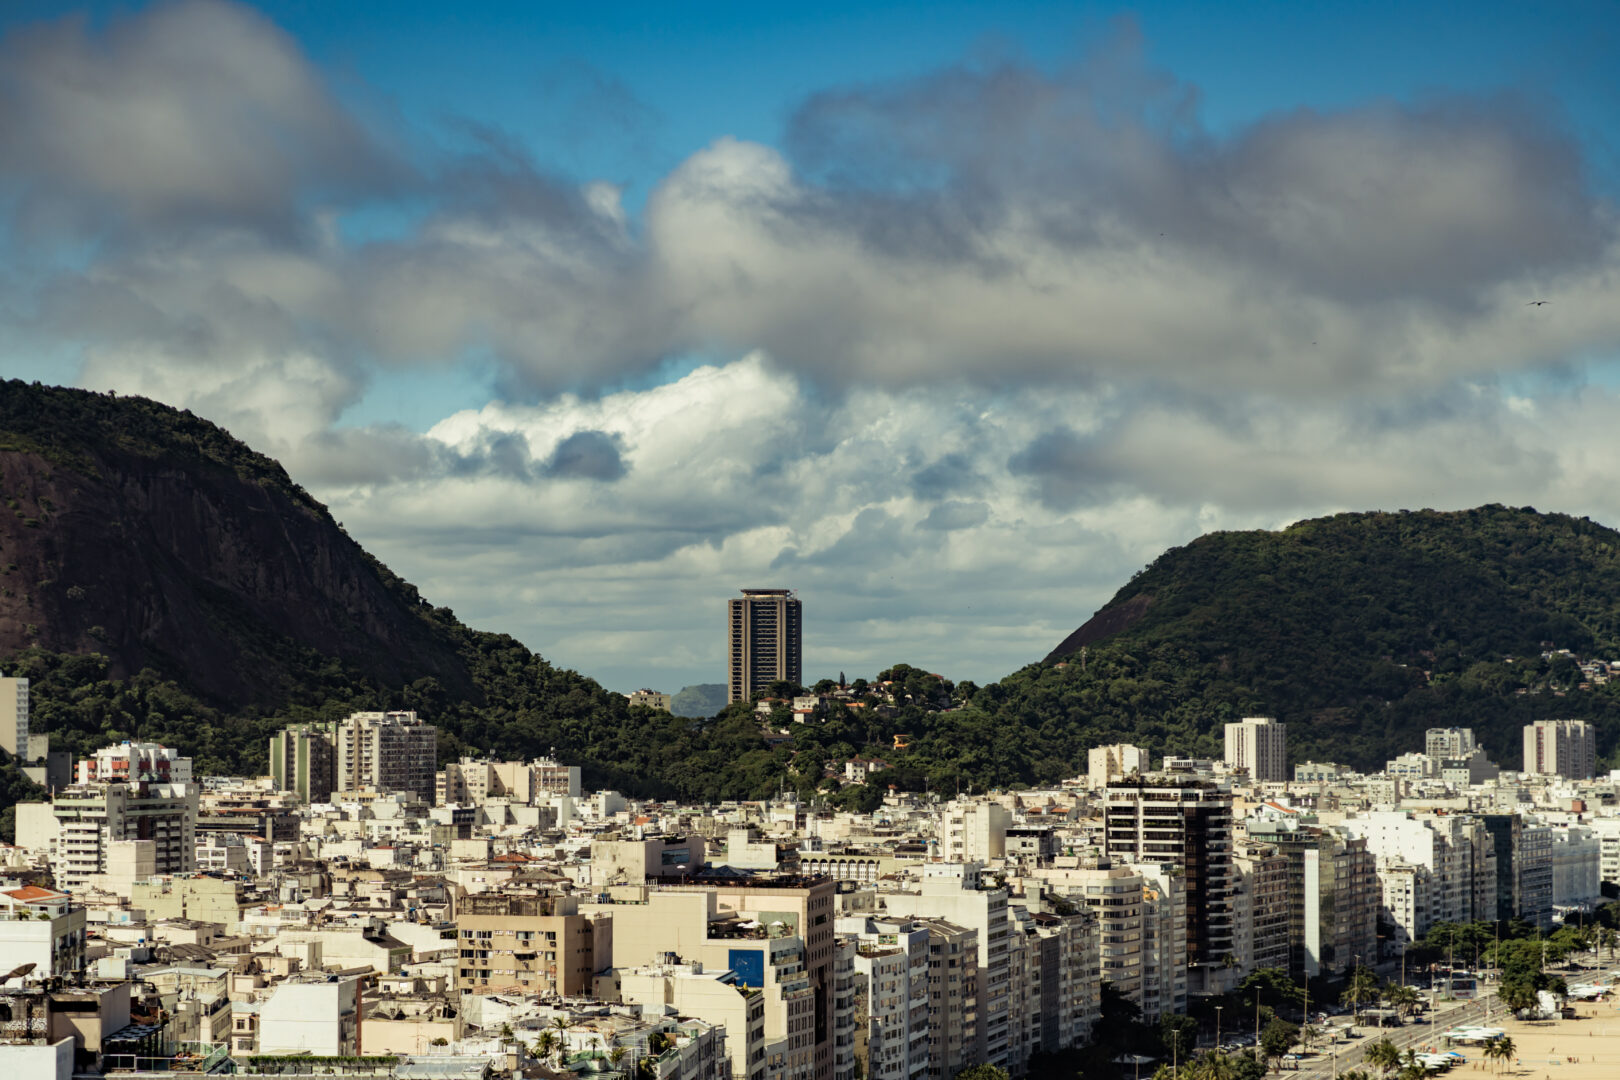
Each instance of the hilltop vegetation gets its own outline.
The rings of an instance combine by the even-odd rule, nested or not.
[[[1517,767],[1518,727],[1537,717],[1593,719],[1604,756],[1617,748],[1620,683],[1584,688],[1570,658],[1542,653],[1564,647],[1581,656],[1620,657],[1620,534],[1586,520],[1495,506],[1460,512],[1342,514],[1273,532],[1217,533],[1165,553],[1047,658],[982,688],[901,664],[814,723],[798,725],[784,708],[761,721],[748,704],[722,708],[697,686],[684,690],[675,712],[699,709],[698,720],[637,709],[585,676],[553,666],[508,636],[473,631],[362,550],[279,466],[206,421],[152,402],[7,382],[0,385],[0,494],[14,513],[0,516],[0,665],[33,680],[34,726],[79,756],[121,738],[160,740],[190,753],[203,773],[263,771],[268,735],[285,722],[338,718],[355,709],[414,708],[441,728],[441,758],[474,751],[508,758],[554,752],[583,766],[588,783],[637,794],[702,799],[760,797],[785,788],[860,806],[887,784],[943,792],[1059,780],[1082,771],[1091,746],[1125,740],[1162,752],[1218,756],[1222,723],[1246,715],[1274,715],[1290,723],[1291,755],[1371,767],[1420,744],[1426,726],[1471,725],[1499,764]],[[890,763],[866,789],[844,789],[826,773],[858,754]]]

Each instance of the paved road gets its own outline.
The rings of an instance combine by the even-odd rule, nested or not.
[[[1438,1049],[1444,1046],[1439,1034],[1461,1024],[1483,1021],[1487,1014],[1487,999],[1479,999],[1440,1005],[1431,1025],[1428,1021],[1383,1029],[1367,1025],[1358,1025],[1357,1030],[1363,1033],[1361,1038],[1340,1042],[1328,1047],[1319,1047],[1319,1054],[1304,1062],[1294,1075],[1303,1079],[1329,1077],[1359,1065],[1367,1047],[1385,1036],[1404,1052],[1408,1047],[1433,1045]],[[1490,1002],[1492,1015],[1500,1018],[1504,1013],[1499,1003]],[[1471,1049],[1463,1048],[1462,1052],[1472,1055]]]
[[[1493,1021],[1509,1019],[1505,1010],[1495,998],[1496,984],[1481,981],[1476,999],[1440,1005],[1431,1022],[1404,1025],[1396,1029],[1381,1029],[1369,1026],[1358,1026],[1357,1030],[1364,1033],[1360,1039],[1339,1042],[1308,1061],[1302,1062],[1296,1076],[1303,1080],[1332,1077],[1359,1064],[1367,1047],[1385,1035],[1402,1051],[1413,1046],[1432,1045],[1439,1049],[1444,1048],[1440,1033],[1463,1024],[1485,1021],[1488,1012]],[[1620,973],[1619,968],[1606,972],[1584,972],[1577,976],[1567,975],[1569,982],[1602,981],[1614,982]],[[1473,1058],[1479,1051],[1479,1047],[1460,1047],[1460,1051]]]

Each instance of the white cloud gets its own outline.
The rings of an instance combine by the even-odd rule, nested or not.
[[[1145,67],[1129,42],[1053,76],[1010,63],[816,95],[803,104],[781,149],[722,137],[662,177],[633,216],[613,185],[551,176],[506,136],[467,124],[454,141],[377,125],[343,104],[295,42],[245,7],[189,0],[96,25],[74,19],[21,31],[0,44],[0,208],[12,246],[40,269],[0,281],[7,318],[53,355],[78,348],[84,385],[148,394],[203,413],[282,460],[364,541],[437,601],[621,686],[720,676],[720,601],[739,585],[781,582],[804,590],[813,672],[910,660],[983,680],[1043,654],[1158,550],[1215,528],[1266,526],[1329,510],[1507,501],[1620,518],[1611,486],[1613,392],[1593,387],[1521,388],[1620,349],[1620,244],[1613,205],[1589,189],[1582,152],[1547,116],[1513,99],[1449,99],[1275,115],[1226,135],[1201,128],[1195,89]],[[429,432],[333,426],[371,381],[406,367],[452,368],[474,356],[494,368],[503,401],[446,417]],[[667,385],[609,393],[692,351],[723,358]],[[603,83],[608,113],[631,107]]]

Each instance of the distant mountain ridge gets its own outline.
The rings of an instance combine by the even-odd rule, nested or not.
[[[726,684],[695,684],[683,688],[672,696],[670,711],[675,716],[694,718],[704,718],[713,716],[722,710],[727,704],[728,688]]]

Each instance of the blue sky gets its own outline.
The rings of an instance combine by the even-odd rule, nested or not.
[[[154,396],[203,413],[282,461],[368,546],[437,601],[622,689],[721,680],[720,603],[737,585],[780,579],[805,595],[809,675],[874,670],[900,660],[986,681],[1044,653],[1159,551],[1212,528],[1269,527],[1332,510],[1505,501],[1620,520],[1607,478],[1620,342],[1615,194],[1620,184],[1620,10],[1611,4],[701,5],[51,3],[17,0],[0,12],[0,373]]]

